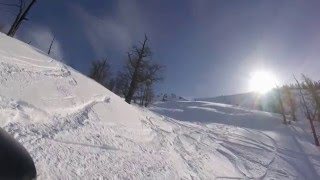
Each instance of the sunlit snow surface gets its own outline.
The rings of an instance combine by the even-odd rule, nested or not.
[[[31,154],[36,164],[39,179],[238,179],[319,179],[320,169],[320,151],[313,145],[309,130],[302,120],[289,126],[284,126],[277,115],[261,112],[248,110],[228,105],[205,102],[188,101],[157,103],[150,110],[136,107],[127,104],[120,98],[88,78],[69,67],[50,58],[26,44],[0,34],[0,120],[1,126],[10,133],[26,147]]]

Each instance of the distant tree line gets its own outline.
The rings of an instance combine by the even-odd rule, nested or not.
[[[311,131],[314,139],[315,145],[320,146],[319,137],[317,134],[317,128],[316,124],[320,124],[320,94],[319,96],[320,88],[320,81],[315,81],[308,77],[302,74],[302,80],[300,81],[294,76],[295,83],[287,85],[283,85],[282,87],[276,87],[273,91],[268,94],[268,102],[264,105],[260,100],[258,107],[262,110],[267,107],[269,111],[281,114],[284,124],[290,124],[292,120],[293,122],[298,120],[297,115],[298,107],[300,107],[302,113],[303,111],[304,116],[308,121],[310,125]]]
[[[296,83],[289,83],[291,84],[283,85],[290,89],[297,89],[301,88],[303,89],[307,89],[309,88],[307,83],[303,81],[301,82],[300,83],[300,88],[299,85]],[[313,81],[313,84],[315,88],[320,89],[320,81]],[[304,76],[305,78],[305,75],[301,75]]]
[[[152,60],[152,53],[151,49],[149,45],[149,38],[145,35],[143,41],[137,45],[133,46],[127,53],[127,59],[121,71],[118,72],[116,76],[112,76],[111,67],[107,59],[102,60],[98,61],[93,61],[90,68],[89,77],[90,77],[113,92],[124,98],[126,102],[130,104],[132,101],[141,105],[142,106],[147,106],[151,103],[155,96],[154,93],[154,84],[164,79],[162,75],[164,68],[165,67],[153,61]]]
[[[316,122],[320,123],[320,109],[319,82],[314,81],[310,78],[304,75],[302,75],[302,77],[303,81],[301,83],[295,76],[294,78],[296,81],[299,91],[300,99],[300,103],[302,107],[305,118],[309,121],[313,136],[314,137],[315,145],[319,146],[319,136],[317,135],[317,131],[315,126],[315,122]]]

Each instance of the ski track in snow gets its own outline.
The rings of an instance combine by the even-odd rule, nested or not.
[[[182,102],[173,102],[157,103],[157,105],[151,108],[155,112],[175,118],[182,121],[177,121],[182,125],[189,121],[197,123],[200,127],[201,125],[209,128],[201,130],[204,134],[209,131],[209,137],[216,142],[221,142],[216,149],[231,162],[240,175],[236,176],[223,176],[215,175],[217,179],[275,179],[319,179],[319,165],[320,160],[319,149],[315,148],[310,148],[313,144],[311,136],[306,131],[298,136],[298,131],[294,132],[291,128],[301,128],[301,122],[295,123],[286,127],[281,124],[281,119],[268,113],[243,109],[243,111],[248,111],[247,115],[243,116],[242,110],[237,107],[232,112],[233,106],[226,106],[228,109],[221,108],[221,104],[206,102],[180,101]],[[260,121],[259,124],[263,124],[266,126],[257,126],[254,124],[248,124],[246,118],[253,118]],[[175,108],[179,107],[180,111],[168,111],[168,107]],[[199,122],[193,121],[194,115],[198,118]],[[229,122],[231,116],[235,122]],[[223,123],[220,119],[220,117],[226,120]],[[313,155],[307,155],[309,150]],[[237,113],[241,116],[234,117]],[[305,147],[300,143],[305,143]],[[212,107],[212,110],[206,107]],[[221,112],[216,112],[220,110],[224,110]],[[190,124],[187,128],[191,128]],[[285,150],[282,146],[286,146]],[[234,127],[232,123],[236,124]]]
[[[6,124],[5,129],[11,133],[20,132],[14,136],[22,143],[32,145],[30,152],[32,153],[36,153],[35,159],[36,163],[41,162],[46,159],[48,164],[53,163],[55,167],[62,167],[63,160],[52,158],[59,155],[55,154],[52,154],[48,151],[44,151],[42,147],[48,146],[48,143],[55,144],[59,146],[70,146],[73,148],[66,148],[67,152],[65,155],[71,152],[75,147],[81,148],[83,147],[103,150],[122,151],[130,152],[130,150],[119,147],[113,145],[103,144],[98,145],[94,144],[77,142],[68,139],[64,134],[72,134],[73,132],[91,125],[98,120],[94,118],[94,112],[92,111],[92,107],[99,103],[110,103],[110,98],[101,96],[100,98],[95,98],[82,106],[71,110],[66,117],[60,117],[56,115],[52,116],[52,121],[56,123],[42,124],[32,124],[25,126],[23,126],[17,122]],[[185,164],[188,171],[185,173],[191,175],[190,177],[186,176],[186,178],[196,178],[205,179],[211,176],[198,176],[203,173],[199,168],[206,165],[204,164],[200,164],[204,157],[191,157],[200,152],[197,149],[201,150],[208,154],[215,151],[220,154],[233,165],[237,172],[238,171],[241,178],[254,178],[252,174],[246,170],[247,168],[243,161],[239,159],[231,147],[224,146],[223,144],[229,141],[225,139],[238,138],[236,133],[233,138],[231,131],[225,131],[226,134],[222,136],[219,133],[217,137],[209,132],[212,131],[204,126],[194,126],[189,123],[187,127],[182,123],[178,123],[173,120],[168,120],[164,117],[163,121],[167,121],[170,127],[174,127],[173,132],[169,132],[152,123],[153,118],[146,117],[145,125],[148,125],[156,134],[156,141],[164,141],[165,143],[161,144],[160,147],[165,149],[170,147]],[[247,143],[257,144],[260,150],[270,151],[270,145],[258,144],[254,141],[246,139]],[[146,148],[124,138],[124,142],[139,147],[136,151],[139,153],[143,153]],[[170,141],[166,136],[167,134],[171,134],[171,136],[176,136]],[[193,132],[201,137],[199,138],[193,137]],[[21,109],[25,107],[24,103],[20,103]],[[206,144],[207,140],[215,146]],[[90,113],[93,117],[89,118]],[[169,143],[172,146],[167,147]],[[50,151],[55,151],[54,149],[50,149]],[[171,156],[169,153],[165,156]],[[72,176],[73,179],[78,176]],[[224,178],[233,178],[224,176]],[[273,161],[274,157],[271,158]],[[176,175],[177,177],[181,175]]]
[[[287,126],[281,125],[281,119],[273,114],[250,110],[223,104],[200,101],[180,101],[161,103],[157,103],[149,110],[128,105],[120,98],[67,66],[53,60],[38,52],[28,45],[9,38],[0,33],[0,43],[5,40],[6,44],[0,44],[0,120],[1,126],[23,144],[30,153],[34,160],[38,171],[38,179],[319,179],[320,169],[320,162],[319,149],[312,145],[310,134],[301,124],[297,123]]]

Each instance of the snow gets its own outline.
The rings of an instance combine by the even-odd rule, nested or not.
[[[206,98],[197,98],[194,100],[199,101],[203,101],[219,103],[228,104],[236,106],[239,106],[251,109],[259,109],[259,104],[266,105],[274,98],[274,94],[270,93],[273,91],[271,91],[264,94],[260,94],[258,93],[252,92],[237,94],[220,96],[216,97]],[[271,111],[273,110],[269,108],[271,107],[264,107],[262,108],[266,111]]]
[[[126,104],[124,100],[80,73],[69,67],[48,57],[40,51],[19,41],[0,34],[0,125],[27,148],[35,162],[39,179],[319,179],[320,169],[320,158],[319,149],[313,145],[311,134],[304,120],[284,126],[279,115],[246,109],[230,105],[201,101],[177,101],[157,102],[149,109],[141,108]]]
[[[188,123],[192,122],[198,124],[197,128],[202,132],[200,136],[198,135],[194,137],[194,133],[188,135],[194,138],[198,137],[197,143],[202,143],[206,146],[210,146],[211,150],[222,155],[227,159],[219,159],[216,166],[210,165],[220,170],[213,173],[215,177],[233,178],[276,179],[319,179],[320,169],[319,165],[320,161],[319,149],[313,145],[310,131],[306,125],[306,122],[293,122],[289,125],[283,125],[280,115],[264,112],[246,109],[224,104],[201,101],[177,101],[173,102],[158,103],[150,109],[158,113],[182,121],[179,123]],[[230,169],[219,169],[221,162],[231,162],[237,174],[231,176]],[[179,111],[172,111],[167,109],[179,107]],[[221,171],[229,172],[224,176]],[[207,179],[211,176],[201,178]]]
[[[247,106],[250,107],[253,105],[255,100],[257,96],[257,93],[251,92],[247,93],[235,94],[230,95],[226,95],[214,97],[196,98],[193,100],[197,101],[201,101],[214,102],[228,104],[236,105],[236,104],[247,107]]]

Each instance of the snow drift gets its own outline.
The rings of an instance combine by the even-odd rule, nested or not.
[[[197,101],[178,101],[160,102],[151,108],[153,112],[126,104],[124,100],[85,76],[69,67],[48,57],[37,49],[19,41],[0,34],[0,125],[25,146],[35,161],[39,179],[238,179],[318,179],[320,172],[320,162],[319,151],[312,143],[312,138],[302,122],[287,126],[282,125],[278,115],[263,112],[247,110],[229,105]]]

